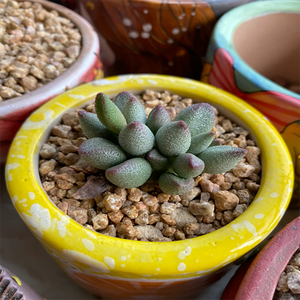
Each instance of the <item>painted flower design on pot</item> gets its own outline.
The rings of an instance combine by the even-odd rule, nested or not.
[[[224,90],[229,92],[248,102],[264,114],[266,118],[270,120],[282,135],[286,142],[292,156],[294,167],[295,165],[295,194],[298,202],[298,198],[300,186],[300,144],[300,104],[299,100],[291,96],[275,91],[267,91],[251,92],[247,90],[247,85],[239,86],[238,83],[243,81],[236,79],[242,75],[236,72],[234,65],[234,61],[230,54],[225,50],[220,48],[215,51],[212,65],[208,63],[204,66],[201,80],[214,86],[220,87]]]

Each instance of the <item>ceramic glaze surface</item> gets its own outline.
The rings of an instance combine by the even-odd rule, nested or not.
[[[240,267],[230,281],[223,293],[221,300],[227,300],[231,299],[240,300],[255,300],[257,299],[272,300],[281,274],[284,270],[293,255],[299,247],[300,241],[300,217],[297,218],[284,227],[281,231],[277,233],[259,253],[251,263],[251,261]]]
[[[207,62],[203,69],[201,80],[234,94],[248,102],[263,113],[275,126],[285,140],[292,156],[296,175],[295,180],[294,205],[300,206],[300,186],[300,95],[282,87],[256,71],[260,71],[266,76],[278,76],[280,70],[283,77],[285,73],[288,80],[294,79],[296,84],[300,84],[299,54],[300,44],[298,37],[300,33],[299,25],[300,11],[299,1],[277,1],[276,6],[272,0],[256,3],[251,3],[232,10],[222,17],[217,24],[211,39],[206,58]],[[288,51],[283,53],[269,53],[269,57],[274,57],[274,61],[266,61],[267,54],[259,47],[264,43],[254,44],[257,36],[249,37],[252,42],[248,45],[254,53],[260,53],[259,59],[256,54],[249,58],[249,50],[242,49],[242,35],[237,33],[247,23],[251,26],[255,25],[255,17],[261,23],[265,15],[267,27],[263,34],[281,34],[292,35],[288,40],[292,41],[290,45],[285,44],[280,49]],[[274,26],[276,15],[280,21],[290,15],[291,25],[284,26],[279,30],[267,26]],[[266,66],[258,65],[259,60],[264,59]],[[294,63],[289,58],[294,52],[296,53]],[[277,41],[275,37],[274,46],[279,51],[279,47],[275,45]],[[282,62],[278,63],[280,57],[284,57]],[[285,32],[289,27],[294,29]],[[272,66],[278,64],[277,69]],[[246,58],[247,62],[240,57]],[[287,71],[292,68],[293,72]],[[295,24],[292,24],[293,19]]]
[[[0,299],[11,300],[19,299],[26,300],[43,300],[43,298],[39,295],[29,286],[23,281],[4,267],[0,266]]]
[[[64,7],[47,1],[39,0],[34,1],[42,4],[45,8],[50,10],[54,9],[71,20],[76,24],[82,35],[82,48],[79,56],[73,65],[57,78],[44,86],[22,96],[7,100],[0,103],[0,164],[4,164],[11,141],[24,120],[28,117],[30,113],[44,103],[68,89],[73,87],[79,84],[89,82],[95,79],[99,79],[103,77],[103,73],[99,56],[99,41],[96,33],[87,21],[74,12]]]
[[[207,85],[192,80],[168,76],[152,75],[126,75],[104,79],[77,87],[59,96],[45,104],[32,114],[23,125],[13,141],[8,157],[5,174],[8,190],[15,208],[29,228],[64,270],[76,281],[92,292],[110,299],[136,299],[141,296],[160,297],[154,299],[181,299],[188,296],[192,298],[203,287],[216,280],[224,272],[224,268],[247,253],[262,241],[278,223],[288,206],[293,186],[293,168],[291,158],[283,141],[271,123],[252,107],[236,97]],[[221,113],[243,126],[251,132],[262,152],[263,173],[261,187],[252,204],[244,213],[225,227],[201,237],[186,240],[170,242],[149,242],[133,241],[105,236],[81,226],[63,213],[51,202],[41,186],[38,173],[38,156],[42,144],[46,139],[53,125],[58,123],[66,110],[84,106],[88,101],[92,101],[97,93],[102,92],[110,96],[126,90],[137,94],[147,89],[169,90],[180,95],[215,105]]]
[[[169,1],[165,0],[104,0],[100,1],[86,0],[81,0],[80,10],[82,15],[88,16],[102,36],[107,40],[116,57],[115,64],[107,70],[108,75],[131,73],[141,73],[146,72],[150,73],[167,74],[192,78],[199,78],[202,65],[202,59],[205,55],[209,39],[216,21],[222,14],[236,6],[253,1],[247,0],[174,0]]]

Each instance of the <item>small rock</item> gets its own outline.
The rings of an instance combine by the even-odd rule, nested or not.
[[[142,226],[134,226],[134,227],[139,233],[140,238],[145,238],[149,240],[154,240],[158,238],[163,238],[163,235],[161,231],[157,228],[150,225],[146,225]]]
[[[101,213],[92,218],[93,228],[96,230],[101,230],[105,229],[108,225],[108,218],[106,214]]]
[[[143,194],[143,190],[142,192],[139,188],[130,188],[132,189],[128,189],[128,200],[135,202],[139,202]]]
[[[300,294],[300,272],[298,271],[296,272],[291,272],[287,274],[287,284],[289,288],[293,294]]]
[[[201,189],[199,187],[195,187],[187,193],[180,196],[181,200],[185,200],[190,201],[194,199],[200,195]]]
[[[214,198],[216,207],[220,210],[222,211],[227,210],[232,210],[236,207],[239,202],[239,198],[235,195],[234,194],[227,191],[221,191],[214,193]]]
[[[200,184],[203,192],[214,193],[219,191],[220,190],[220,186],[211,182],[210,180],[206,180],[204,179],[200,181]]]
[[[109,236],[114,237],[116,237],[116,229],[114,225],[108,225],[104,230],[100,230],[99,233]]]
[[[45,159],[53,158],[51,157],[56,153],[56,149],[55,145],[51,144],[44,144],[42,147],[41,151],[40,152],[40,156]]]
[[[107,191],[110,186],[110,185],[105,182],[99,177],[93,177],[86,182],[73,196],[76,199],[88,199],[93,198],[102,194],[103,192]]]
[[[87,211],[86,209],[73,207],[69,207],[68,210],[68,215],[77,222],[82,225],[86,224],[88,220]]]
[[[105,207],[108,211],[113,211],[115,212],[119,210],[122,206],[124,202],[124,199],[123,199],[119,196],[115,194],[109,194],[103,198],[103,203]]]
[[[135,223],[139,225],[145,225],[149,224],[149,214],[146,212],[144,212],[142,211],[135,220]]]
[[[172,214],[172,213],[176,208],[176,204],[172,203],[167,202],[163,203],[160,207],[160,212],[163,214]]]
[[[235,176],[244,178],[248,177],[255,171],[255,167],[254,167],[251,165],[250,165],[240,162],[237,166],[232,169],[232,173],[233,172]]]
[[[185,224],[189,222],[194,223],[192,222],[197,222],[197,219],[185,208],[178,208],[174,210],[171,215],[176,221],[176,226],[179,230],[183,230]]]
[[[199,203],[190,203],[190,204],[188,208],[189,212],[196,216],[211,217],[213,216],[214,212],[214,205],[211,204],[207,202],[203,202]]]
[[[41,175],[45,175],[49,173],[51,171],[53,171],[57,164],[57,162],[53,159],[50,160],[45,162],[41,164],[40,169],[39,167],[39,171]]]
[[[55,126],[54,126],[52,130],[52,134],[59,137],[66,138],[71,129],[71,126],[65,125],[57,125]]]

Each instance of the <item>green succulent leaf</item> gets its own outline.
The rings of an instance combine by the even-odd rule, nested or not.
[[[214,139],[209,146],[209,147],[218,146],[222,145],[222,141],[219,139]]]
[[[134,188],[140,186],[146,182],[150,178],[152,171],[151,164],[142,158],[134,158],[126,161],[107,170],[106,169],[105,175],[108,180],[117,186],[127,188]]]
[[[184,121],[179,121],[175,122],[172,122],[165,125],[158,129],[156,136],[156,143],[159,150],[162,155],[169,157],[174,157],[181,154],[186,153],[190,146],[191,142],[191,137],[189,129],[187,125]]]
[[[80,125],[84,135],[88,138],[100,137],[108,139],[111,138],[112,134],[99,120],[96,114],[87,112],[83,110],[78,112]]]
[[[124,105],[127,101],[129,98],[133,96],[132,94],[126,91],[122,91],[124,92],[121,92],[115,97],[113,101],[115,105],[119,108],[119,109],[121,112]]]
[[[211,174],[217,174],[226,172],[230,170],[237,165],[240,160],[246,155],[247,151],[246,149],[229,146],[214,146],[208,148],[198,155],[197,156],[203,161],[205,165],[204,172]]]
[[[147,125],[151,130],[154,134],[156,133],[159,128],[166,124],[170,123],[171,121],[170,115],[168,113],[161,105],[159,105],[155,107],[150,113],[147,120]]]
[[[146,158],[149,162],[154,170],[160,171],[162,170],[166,170],[168,167],[170,163],[168,159],[159,153],[156,149],[152,149],[151,151],[147,153]]]
[[[134,96],[132,95],[126,102],[123,106],[121,111],[125,118],[128,124],[134,121],[138,121],[144,124],[146,123],[147,118],[145,110],[143,106],[139,100]]]
[[[199,175],[203,172],[205,165],[204,167],[204,162],[196,156],[190,153],[186,153],[186,154],[179,155],[179,156],[175,158],[172,165],[173,169],[178,176],[184,178],[191,178],[195,177]]]
[[[215,114],[212,106],[207,103],[198,103],[187,107],[180,111],[175,117],[173,121],[177,121],[181,120],[185,122],[188,126],[192,137],[197,135],[201,133],[206,133],[212,130],[214,126],[215,118]]]
[[[128,153],[135,156],[139,156],[144,154],[151,150],[154,146],[155,138],[153,134],[149,128],[144,124],[138,121],[134,121],[127,125],[120,133],[118,139],[120,146]]]
[[[214,138],[216,134],[215,132],[211,131],[211,132],[199,134],[191,138],[191,145],[187,152],[190,153],[197,155],[198,154],[203,151],[210,145]]]
[[[97,115],[102,124],[108,128],[111,131],[116,134],[120,134],[118,133],[125,127],[127,123],[125,118],[121,112],[115,104],[103,93],[99,93],[96,97],[95,107]]]
[[[83,159],[93,166],[99,169],[105,170],[117,164],[119,164],[125,161],[127,157],[122,148],[107,140],[103,138],[91,138],[81,144],[78,150],[79,153]]]
[[[167,194],[174,195],[181,195],[186,193],[190,191],[194,186],[194,182],[193,178],[185,179],[186,178],[181,178],[171,173],[165,173],[160,176],[159,181],[159,186],[162,191]]]

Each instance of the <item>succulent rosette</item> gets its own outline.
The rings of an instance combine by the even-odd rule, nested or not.
[[[105,175],[108,180],[117,186],[127,188],[132,188],[140,186],[146,182],[154,171],[158,177],[159,188],[165,193],[175,195],[185,194],[194,187],[194,177],[199,176],[202,172],[216,174],[227,172],[237,165],[246,153],[246,149],[230,146],[222,146],[215,138],[216,134],[213,130],[215,122],[215,113],[213,107],[206,103],[198,103],[187,107],[178,113],[172,121],[167,111],[160,105],[156,106],[147,117],[143,105],[135,96],[127,92],[120,92],[112,102],[104,93],[97,94],[95,104],[96,114],[83,111],[79,111],[79,118],[81,127],[84,134],[88,139],[79,148],[80,155],[90,164],[99,169],[105,170]]]

